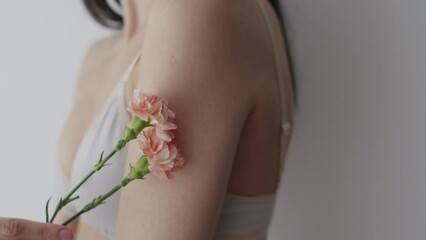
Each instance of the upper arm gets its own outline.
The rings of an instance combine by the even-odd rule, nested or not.
[[[144,92],[155,93],[169,100],[169,106],[176,114],[177,131],[176,136],[180,149],[186,160],[186,165],[176,173],[174,178],[170,181],[159,179],[149,174],[145,180],[133,182],[122,191],[120,204],[116,239],[174,240],[191,240],[210,239],[213,235],[221,207],[239,138],[246,119],[252,109],[250,83],[252,64],[246,57],[244,45],[236,41],[235,34],[247,34],[238,26],[243,22],[233,18],[224,1],[169,1],[164,3],[160,0],[154,4],[146,32],[142,58],[139,63],[139,73],[135,85]],[[139,158],[140,152],[136,143],[129,142],[127,165]]]

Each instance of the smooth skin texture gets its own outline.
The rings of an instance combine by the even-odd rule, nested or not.
[[[62,226],[53,224],[40,223],[26,220],[22,219],[0,218],[0,240],[16,240],[20,239],[31,240],[73,240],[74,238],[73,233],[68,229]]]
[[[279,153],[280,104],[273,50],[264,20],[254,0],[210,0],[206,1],[194,0],[123,0],[125,20],[124,29],[120,33],[96,43],[87,54],[77,88],[76,102],[64,129],[58,151],[65,160],[62,164],[65,169],[70,169],[76,149],[89,125],[129,63],[138,52],[142,51],[142,57],[127,85],[125,96],[127,100],[131,99],[133,89],[138,88],[148,92],[154,92],[168,99],[170,108],[176,112],[178,128],[176,136],[188,164],[170,182],[149,175],[146,180],[131,183],[122,191],[116,239],[169,240],[187,240],[214,239],[214,233],[222,204],[226,192],[247,196],[272,193],[277,189]],[[77,239],[107,239],[86,225],[75,222],[73,228],[77,233]],[[136,160],[140,154],[136,142],[129,144],[129,152],[126,166]],[[64,215],[57,222],[64,220]]]
[[[122,195],[116,239],[162,239],[189,240],[212,239],[230,176],[240,137],[249,116],[256,111],[256,93],[259,86],[258,72],[262,62],[252,56],[262,57],[265,53],[256,53],[256,42],[259,38],[259,34],[247,28],[245,19],[257,16],[243,13],[250,10],[249,1],[173,1],[159,1],[153,4],[146,32],[136,87],[148,92],[156,92],[169,100],[171,109],[175,110],[179,128],[176,135],[188,163],[181,172],[176,173],[176,178],[168,182],[149,175],[145,181],[136,182],[123,191]],[[128,164],[139,157],[140,153],[135,143],[130,150]],[[258,156],[256,170],[262,171],[264,156]],[[253,191],[252,186],[240,184],[242,191]],[[256,191],[271,191],[265,183]]]

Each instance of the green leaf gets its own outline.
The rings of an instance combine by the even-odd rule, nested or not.
[[[80,196],[75,196],[77,197],[74,197],[68,200],[66,204],[70,203],[71,202],[80,198]]]
[[[46,223],[49,222],[49,204],[52,198],[52,196],[51,196],[46,203],[45,210],[46,219]]]
[[[99,164],[103,159],[104,151],[102,151],[100,158],[98,162]]]

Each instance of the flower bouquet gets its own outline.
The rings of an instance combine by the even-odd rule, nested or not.
[[[127,175],[119,183],[106,193],[96,197],[73,216],[62,224],[65,226],[83,214],[91,210],[104,203],[108,198],[131,182],[138,179],[143,179],[146,175],[151,173],[158,177],[165,179],[172,179],[173,173],[184,165],[185,161],[177,146],[177,142],[173,131],[177,129],[175,122],[175,113],[168,108],[168,101],[155,94],[146,94],[137,89],[133,92],[133,98],[128,104],[127,110],[133,114],[132,118],[125,128],[123,136],[117,143],[114,149],[106,156],[102,152],[98,162],[87,176],[80,181],[66,196],[62,197],[56,205],[53,215],[49,217],[49,204],[51,199],[48,200],[45,207],[46,217],[46,222],[52,223],[62,208],[73,201],[80,198],[74,195],[82,185],[96,173],[109,164],[108,162],[116,153],[120,151],[132,140],[137,140],[142,154],[135,164],[130,166],[130,170]]]

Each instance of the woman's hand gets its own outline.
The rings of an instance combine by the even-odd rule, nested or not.
[[[68,229],[62,226],[53,224],[35,222],[22,219],[0,218],[0,240],[15,240],[19,239],[32,240],[74,240],[74,234]]]

